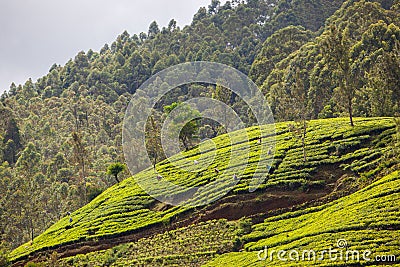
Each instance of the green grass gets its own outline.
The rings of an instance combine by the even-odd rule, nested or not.
[[[231,253],[222,255],[204,266],[306,266],[348,266],[348,264],[363,265],[379,264],[373,260],[376,255],[396,256],[397,267],[400,263],[400,172],[395,172],[351,195],[321,206],[284,214],[266,219],[264,223],[254,225],[251,233],[243,237],[245,252]],[[283,250],[287,251],[296,250],[301,254],[305,250],[315,250],[319,256],[323,250],[334,248],[345,253],[345,249],[338,249],[336,242],[341,239],[347,240],[348,250],[359,251],[360,255],[367,250],[371,251],[371,261],[366,261],[361,258],[359,262],[350,258],[347,264],[344,260],[330,261],[328,256],[323,260],[314,262],[304,261],[279,261],[275,253],[271,262],[269,258],[265,261],[258,259],[258,251],[268,248],[269,252]]]
[[[349,126],[346,118],[340,119],[317,120],[309,122],[309,130],[306,138],[308,159],[305,164],[302,160],[302,149],[300,144],[288,130],[287,123],[276,123],[276,136],[263,138],[263,146],[269,147],[276,139],[275,158],[272,164],[273,174],[267,174],[267,167],[271,159],[266,153],[262,153],[256,139],[260,134],[260,129],[255,127],[234,133],[233,144],[226,134],[216,138],[201,145],[202,155],[199,148],[179,154],[157,165],[157,171],[167,180],[184,187],[180,193],[160,186],[152,169],[148,169],[108,189],[90,203],[72,214],[73,222],[69,224],[69,217],[63,218],[34,240],[33,244],[25,244],[11,252],[11,259],[15,261],[36,251],[87,240],[93,240],[112,237],[129,233],[144,231],[156,225],[167,225],[177,217],[193,211],[191,207],[176,207],[165,210],[157,210],[157,202],[143,191],[136,181],[140,181],[160,195],[166,195],[173,198],[190,190],[188,186],[203,186],[192,198],[195,204],[207,200],[219,198],[219,191],[232,185],[232,175],[237,172],[242,180],[232,188],[231,194],[245,194],[256,187],[251,182],[258,163],[263,167],[257,173],[258,177],[265,179],[258,191],[278,189],[295,190],[324,185],[324,178],[315,176],[320,166],[336,166],[353,171],[355,175],[367,174],[371,176],[380,170],[386,152],[388,148],[382,144],[387,141],[389,131],[395,127],[391,118],[366,119],[355,119],[355,127]],[[174,167],[174,163],[191,170],[195,168],[193,159],[209,164],[208,168],[197,172],[186,172]],[[231,151],[243,152],[230,160]],[[221,175],[215,175],[214,168],[221,170]]]

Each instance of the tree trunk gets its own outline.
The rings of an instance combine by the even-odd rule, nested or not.
[[[352,100],[350,97],[348,100],[348,110],[350,119],[350,123],[352,127],[354,126],[353,117],[353,111],[352,104]]]
[[[118,178],[118,173],[117,175],[116,173],[115,178],[117,182],[117,183],[121,183],[120,182]]]
[[[181,139],[185,149],[185,151],[188,151],[189,149],[188,140],[184,137]]]
[[[306,152],[305,137],[306,137],[307,125],[305,119],[303,122],[303,131],[302,138],[303,154],[303,159],[305,163],[307,160]]]
[[[31,230],[30,228],[31,232],[31,242],[33,242],[34,238],[34,231],[33,220],[34,219],[30,218],[30,226]]]

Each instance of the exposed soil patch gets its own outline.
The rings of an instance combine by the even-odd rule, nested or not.
[[[278,191],[260,195],[256,195],[252,197],[246,196],[248,197],[243,199],[237,198],[232,198],[230,202],[219,204],[215,204],[208,208],[194,223],[201,221],[207,221],[209,220],[225,218],[229,220],[237,220],[243,217],[245,217],[257,215],[262,216],[270,211],[290,207],[320,198],[327,194],[323,192],[309,194],[298,191]]]
[[[317,168],[316,172],[312,174],[312,179],[310,180],[322,180],[326,181],[326,184],[336,183],[338,179],[344,175],[354,176],[358,176],[355,173],[350,170],[344,170],[340,167],[341,163],[335,163],[337,164],[322,165],[317,167]]]

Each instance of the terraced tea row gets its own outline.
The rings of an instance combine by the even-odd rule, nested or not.
[[[321,266],[330,266],[367,265],[380,264],[379,260],[385,259],[387,264],[400,264],[400,172],[394,172],[362,190],[351,195],[321,206],[284,214],[266,219],[264,223],[255,225],[251,233],[243,237],[245,252],[225,254],[210,262],[204,266],[266,266]],[[309,251],[314,251],[317,256],[309,258]],[[281,254],[280,259],[277,255],[278,251],[285,251],[286,255]],[[328,256],[328,250],[335,250],[332,254]],[[303,252],[307,252],[305,260],[303,256]],[[363,256],[369,251],[366,258]]]
[[[224,253],[232,250],[235,245],[235,241],[239,232],[239,227],[233,223],[229,223],[225,220],[215,220],[205,223],[201,223],[171,231],[148,238],[141,239],[136,242],[120,245],[108,250],[95,252],[63,259],[57,262],[59,266],[118,266],[122,267],[129,266],[198,266],[213,258],[218,254]]]

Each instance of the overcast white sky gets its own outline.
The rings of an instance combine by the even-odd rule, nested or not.
[[[23,84],[29,78],[36,79],[45,75],[54,63],[63,65],[80,51],[94,50],[99,51],[104,44],[113,42],[119,34],[126,30],[131,34],[143,32],[147,32],[149,24],[155,19],[161,28],[166,25],[173,17],[181,27],[190,23],[193,16],[201,6],[208,6],[212,0],[91,0],[0,0],[0,93],[9,89],[10,83]]]

